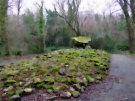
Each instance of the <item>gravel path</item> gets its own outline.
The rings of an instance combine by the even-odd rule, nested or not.
[[[111,60],[109,76],[108,74],[107,79],[99,84],[93,85],[87,88],[85,92],[81,94],[81,96],[80,97],[75,99],[73,98],[69,99],[71,100],[65,100],[68,101],[135,101],[135,57],[126,56],[122,55],[114,54],[115,55],[111,55]],[[26,97],[22,98],[22,101],[46,101],[45,99],[41,99],[43,98],[44,92],[36,92],[36,93]],[[55,101],[65,101],[60,99],[58,100]],[[6,64],[5,62],[4,64]]]
[[[93,89],[90,87],[77,99],[73,101],[135,101],[135,58],[127,56],[114,54],[114,55],[111,56],[111,62],[110,66],[111,66],[109,74],[106,81],[102,82],[101,84],[95,85],[94,85]]]

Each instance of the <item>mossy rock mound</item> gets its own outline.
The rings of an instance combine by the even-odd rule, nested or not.
[[[73,45],[77,47],[80,47],[85,48],[87,46],[85,45],[89,45],[88,44],[91,40],[91,38],[89,37],[85,37],[82,36],[78,37],[72,37]]]
[[[110,56],[107,52],[100,50],[96,50],[86,47],[88,48],[82,49],[68,49],[55,51],[44,55],[38,56],[30,60],[25,60],[12,64],[3,67],[5,68],[0,70],[0,98],[9,98],[13,97],[17,95],[21,97],[22,96],[24,95],[33,93],[32,90],[37,89],[44,89],[50,94],[56,95],[60,94],[63,97],[67,97],[69,98],[70,96],[77,97],[84,91],[87,86],[105,79],[109,69]]]

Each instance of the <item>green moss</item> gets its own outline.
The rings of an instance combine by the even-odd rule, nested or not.
[[[11,91],[13,88],[13,86],[9,86],[9,87],[3,90],[6,92]]]
[[[93,77],[89,76],[86,77],[88,81],[88,83],[93,83],[95,80]]]
[[[66,85],[53,85],[53,88],[54,92],[58,92],[66,89],[69,87]]]
[[[72,83],[78,84],[82,83],[82,80],[78,77],[79,78],[74,78],[72,79]]]
[[[52,85],[42,84],[43,88],[48,89],[52,89],[54,87]]]
[[[71,78],[67,78],[67,81],[70,85],[72,83],[72,79]]]
[[[80,95],[79,91],[73,91],[72,93],[73,97],[78,97]]]
[[[52,89],[48,89],[47,92],[51,94],[53,93],[53,90]]]
[[[43,80],[45,83],[46,84],[54,84],[55,80],[55,78],[50,76],[48,76]]]
[[[4,86],[9,86],[15,84],[17,82],[14,80],[7,80],[4,84]]]
[[[18,95],[22,95],[24,90],[22,89],[24,88],[18,88],[16,91],[17,96]]]
[[[81,37],[73,37],[72,39],[78,42],[83,43],[87,43],[92,40],[91,39],[90,37],[85,37],[79,36]]]
[[[97,80],[101,80],[103,78],[101,77],[103,76],[100,75],[96,76],[96,78]]]
[[[91,61],[98,63],[99,63],[99,59],[94,57],[94,58],[91,59]]]
[[[1,83],[0,86],[0,88],[4,87],[4,83]]]
[[[37,57],[39,58],[34,58],[30,60],[18,62],[19,63],[11,64],[9,65],[4,67],[4,69],[0,69],[0,85],[1,91],[4,95],[4,90],[10,92],[6,94],[7,97],[11,95],[16,94],[21,96],[25,87],[32,88],[45,89],[49,93],[53,93],[55,96],[55,93],[60,93],[64,91],[70,91],[71,86],[72,87],[77,91],[73,92],[74,97],[80,96],[78,91],[83,92],[87,86],[88,84],[92,84],[94,82],[99,82],[106,77],[107,74],[109,69],[109,65],[110,57],[108,53],[104,51],[100,50],[94,50],[88,47],[89,48],[83,49],[68,49],[55,51],[46,55],[42,55]],[[11,89],[10,90],[11,85],[15,89]]]
[[[60,67],[59,69],[59,67],[54,67],[52,70],[52,72],[59,72]]]
[[[7,76],[13,76],[18,74],[20,72],[16,70],[15,71],[11,70],[6,70],[2,72],[4,73],[3,74]]]
[[[83,85],[81,88],[81,92],[84,92],[85,91],[85,87]]]
[[[8,94],[11,96],[15,95],[15,92],[13,91],[8,91]]]
[[[58,82],[65,83],[67,82],[67,79],[63,76],[62,76],[58,78]]]

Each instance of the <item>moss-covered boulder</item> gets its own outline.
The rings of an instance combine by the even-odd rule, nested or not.
[[[85,48],[87,44],[91,41],[91,38],[89,37],[85,37],[82,36],[78,37],[74,37],[72,38],[73,44],[74,46],[79,47]]]

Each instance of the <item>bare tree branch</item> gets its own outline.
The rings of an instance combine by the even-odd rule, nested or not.
[[[81,2],[81,0],[57,0],[56,5],[54,5],[54,8],[58,15],[62,18],[63,18],[70,28],[74,31],[77,36],[80,36],[81,34],[80,30],[79,15],[79,9]]]
[[[15,3],[15,4],[17,8],[17,14],[19,17],[21,9],[22,8],[22,4],[23,0],[16,0]]]

